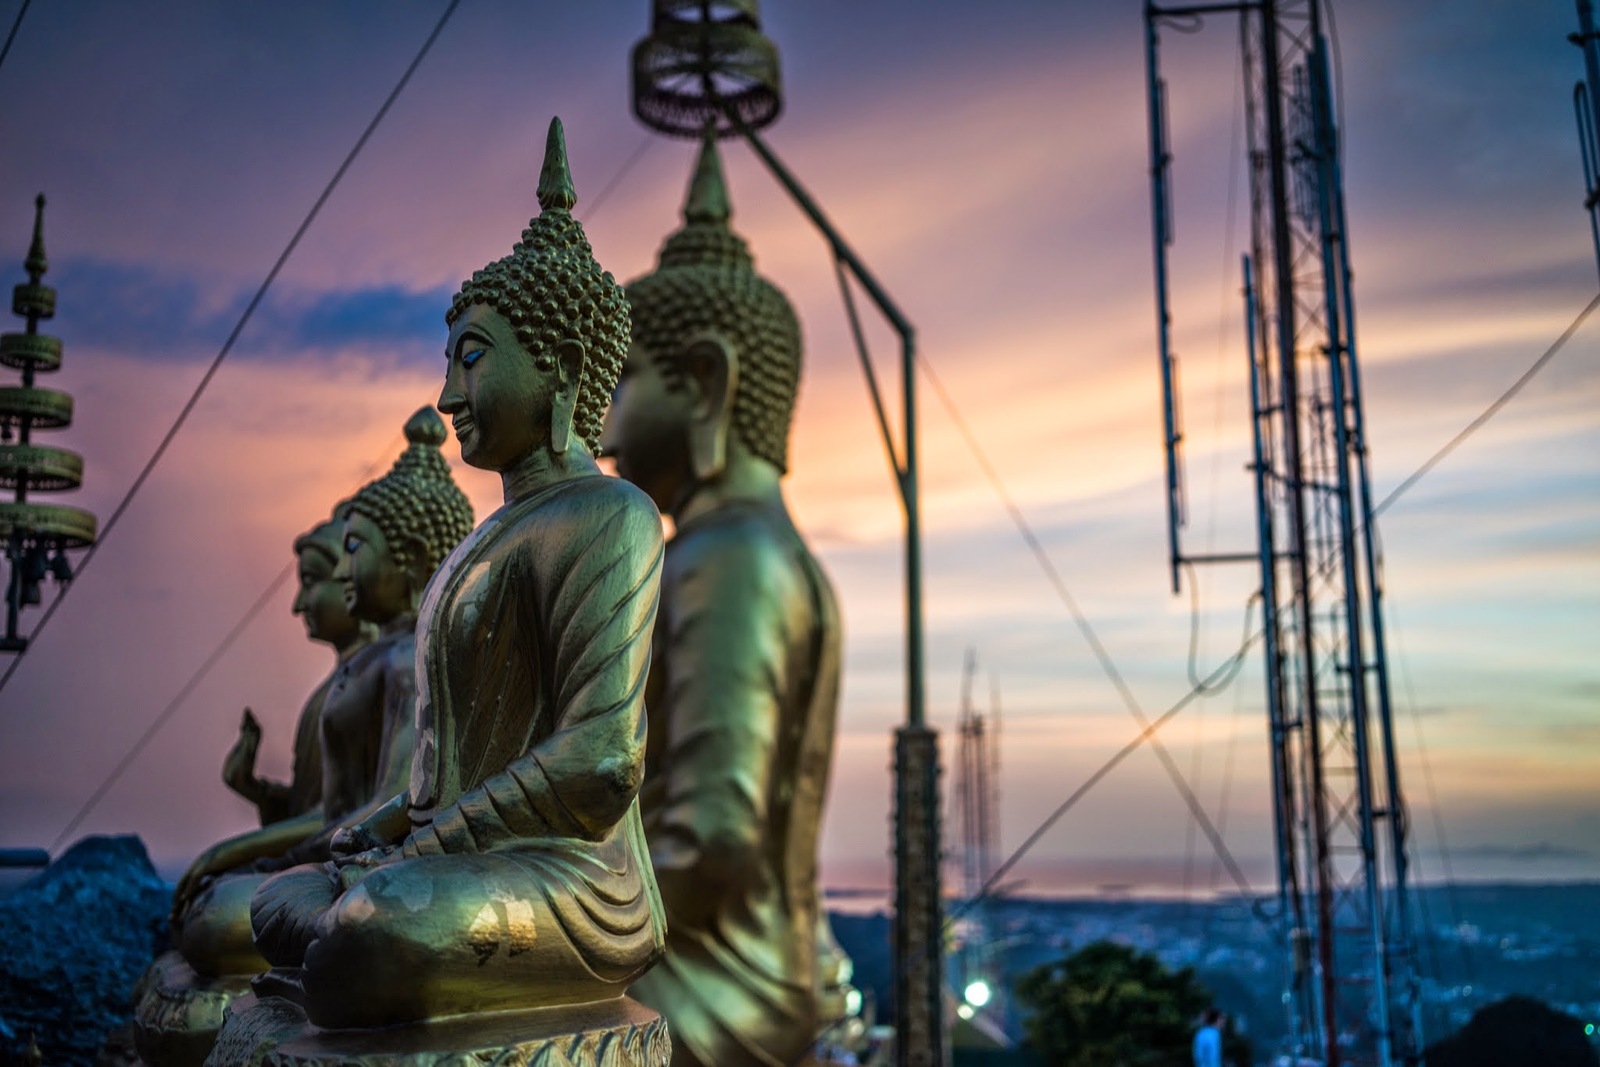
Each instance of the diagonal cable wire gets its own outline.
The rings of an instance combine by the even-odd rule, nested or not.
[[[0,48],[0,66],[2,66],[11,49],[13,43],[31,3],[31,0],[23,0],[4,43]]]
[[[295,574],[295,564],[291,563],[279,573],[184,685],[173,699],[147,728],[61,832],[51,846],[52,851],[61,846],[98,804],[177,711],[255,619],[274,599],[283,586]],[[645,153],[643,147],[627,160],[590,205],[586,217],[591,219],[606,199],[606,194],[616,188]],[[403,440],[403,434],[395,437],[357,480],[358,485],[370,479]]]
[[[1068,611],[1106,676],[1118,693],[1128,711],[1143,731],[1140,741],[1147,740],[1190,812],[1194,820],[1241,891],[1251,894],[1252,887],[1164,744],[1155,735],[1155,728],[1070,591],[1038,537],[1005,486],[997,470],[986,454],[931,365],[919,356],[918,363],[999,498],[1005,510]],[[1212,672],[1214,678],[1226,676],[1227,671]],[[1232,658],[1222,666],[1233,666]]]
[[[79,578],[104,544],[189,417],[282,269],[332,194],[404,89],[460,4],[460,0],[451,0],[413,59],[322,191],[279,256],[156,449],[103,526],[97,539],[77,563],[76,570]],[[29,646],[16,655],[0,679],[0,693],[4,689],[65,598],[66,592],[77,585],[76,580],[52,601],[29,636]]]
[[[266,607],[273,603],[282,587],[297,574],[298,560],[291,560],[275,577],[212,651],[163,710],[148,726],[85,802],[52,843],[49,851],[54,852],[61,847],[133,764],[144,750]],[[355,481],[358,486],[369,480],[381,467],[384,461],[405,438],[402,433],[391,440],[379,455]]]
[[[619,168],[613,176],[588,205],[581,215],[585,221],[591,220],[593,216],[615,191],[655,144],[657,139],[646,134],[640,144]]]
[[[1528,384],[1570,340],[1600,303],[1600,293],[1597,293],[1563,332],[1525,372],[1480,414],[1403,481],[1372,509],[1372,517],[1376,518],[1498,412]]]

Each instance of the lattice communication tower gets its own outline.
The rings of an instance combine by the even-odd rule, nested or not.
[[[1289,980],[1285,994],[1293,1056],[1326,1065],[1421,1063],[1420,997],[1408,886],[1408,829],[1393,730],[1379,563],[1370,484],[1331,63],[1317,0],[1262,0],[1252,3],[1145,5],[1160,369],[1164,392],[1170,561],[1175,592],[1185,564],[1253,561],[1260,571],[1280,927]],[[1166,86],[1158,71],[1158,39],[1163,26],[1188,30],[1212,13],[1239,15],[1251,205],[1251,250],[1243,264],[1249,358],[1256,542],[1255,551],[1201,556],[1182,551],[1184,512],[1176,355],[1172,352],[1166,254],[1172,236]]]

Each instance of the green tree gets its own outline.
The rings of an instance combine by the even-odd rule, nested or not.
[[[1090,944],[1061,961],[1038,968],[1020,978],[1015,991],[1032,1013],[1027,1022],[1030,1044],[1051,1063],[1066,1067],[1191,1067],[1191,1044],[1200,1017],[1212,1004],[1212,996],[1189,967],[1174,972],[1156,957],[1116,943],[1103,941]],[[1249,1046],[1233,1029],[1230,1020],[1224,1032],[1224,1062],[1249,1064]]]
[[[1572,1016],[1525,996],[1511,996],[1478,1009],[1464,1028],[1425,1049],[1426,1067],[1519,1067],[1524,1064],[1546,1067],[1600,1067],[1600,1058],[1585,1034],[1583,1023]]]

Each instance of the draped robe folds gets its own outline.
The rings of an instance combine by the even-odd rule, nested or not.
[[[817,887],[817,844],[833,746],[839,674],[840,624],[831,586],[784,513],[756,504],[731,503],[685,522],[667,548],[649,691],[649,743],[641,801],[645,827],[668,915],[668,949],[663,961],[633,986],[630,994],[667,1017],[674,1040],[674,1064],[734,1066],[791,1064],[840,1012],[826,1001],[824,987],[849,971],[826,928]]]
[[[296,868],[264,883],[251,904],[257,945],[276,967],[298,967],[308,1018],[324,1027],[385,1025],[449,1014],[616,998],[660,954],[665,922],[644,842],[636,798],[645,759],[644,697],[662,557],[660,519],[647,497],[626,482],[596,475],[570,479],[510,502],[486,520],[445,562],[424,595],[418,631],[416,738],[409,796],[412,831],[369,866],[329,864]]]
[[[255,858],[281,867],[328,857],[328,843],[339,826],[353,822],[403,786],[412,746],[415,696],[415,646],[411,616],[406,616],[372,642],[341,662],[308,701],[297,729],[293,790],[312,801],[306,808],[287,817],[311,816],[321,804],[321,830],[312,825],[297,832],[302,839],[281,841],[267,848],[271,834],[289,824],[272,823],[255,833],[262,841]],[[252,942],[250,900],[265,876],[247,865],[223,873],[211,880],[174,924],[173,943],[197,974],[207,977],[256,974],[263,968],[263,959]],[[305,778],[314,771],[321,775],[314,787]],[[314,759],[305,757],[307,748],[316,752]]]

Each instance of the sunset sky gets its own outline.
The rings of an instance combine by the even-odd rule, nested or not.
[[[0,698],[0,845],[45,846],[288,560],[292,540],[395,452],[402,421],[438,396],[445,311],[461,278],[507,251],[529,217],[548,118],[564,118],[579,207],[601,263],[625,281],[647,270],[677,218],[693,146],[649,135],[630,117],[628,52],[648,26],[645,2],[465,2],[299,248],[175,445]],[[762,12],[783,57],[787,111],[768,136],[918,326],[920,344],[1149,715],[1187,691],[1190,601],[1168,590],[1150,242],[1141,5],[1134,2],[769,0]],[[108,516],[165,430],[294,229],[442,12],[444,3],[34,4],[0,73],[0,285],[22,282],[34,193],[43,191],[65,369],[46,383],[77,397],[75,425],[48,437],[86,456],[86,486],[67,501]],[[1569,97],[1581,67],[1571,0],[1374,3],[1335,3],[1345,109],[1346,183],[1375,489],[1382,498],[1515,380],[1585,306],[1597,285]],[[1600,322],[1591,321],[1514,402],[1385,513],[1381,527],[1404,776],[1424,881],[1440,878],[1436,809],[1459,877],[1600,878]],[[724,147],[735,225],[802,314],[808,353],[787,489],[792,509],[838,586],[847,630],[844,687],[823,869],[830,886],[882,885],[887,877],[890,730],[903,716],[900,514],[822,240],[744,147]],[[1011,847],[1137,729],[1022,541],[946,411],[922,389],[929,716],[943,730],[954,724],[964,649],[978,650],[981,695],[997,685],[1004,705],[1002,846]],[[1163,35],[1175,154],[1174,304],[1184,389],[1192,551],[1249,549],[1246,398],[1237,267],[1249,227],[1235,22],[1217,17],[1196,35]],[[332,661],[290,614],[286,588],[80,829],[139,832],[167,871],[254,817],[218,781],[244,705],[264,721],[263,768],[283,776],[294,716]],[[1222,884],[1160,764],[1139,752],[1071,812],[1015,871],[1033,889]],[[1253,657],[1232,688],[1185,711],[1163,735],[1257,887],[1271,884],[1261,664]],[[1238,644],[1250,569],[1200,573],[1200,671]],[[481,519],[499,503],[496,479],[458,466]],[[874,320],[871,339],[894,397],[893,337]],[[645,153],[601,204],[595,199],[641,147]]]

